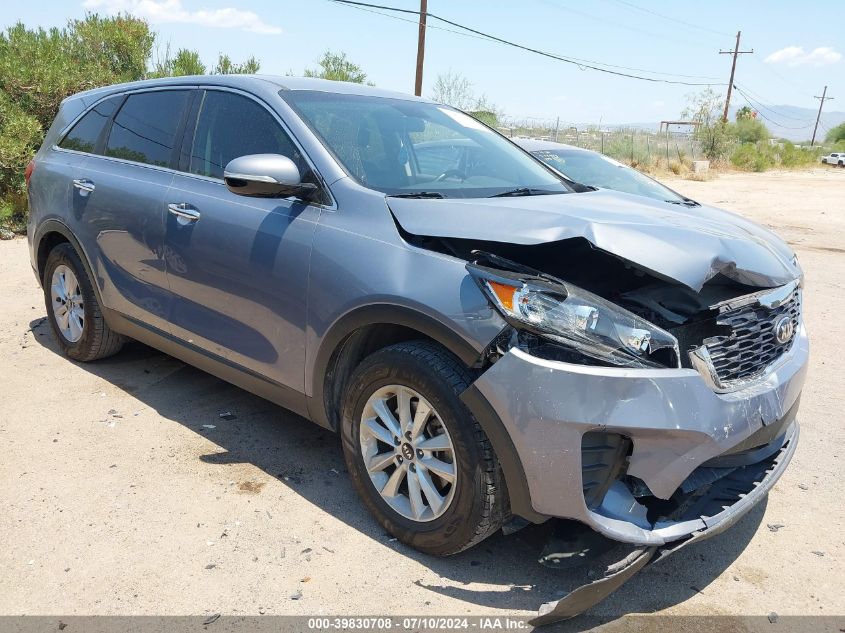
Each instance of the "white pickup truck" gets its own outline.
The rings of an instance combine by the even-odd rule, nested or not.
[[[845,153],[833,153],[822,157],[821,160],[822,163],[830,164],[836,166],[845,167]]]

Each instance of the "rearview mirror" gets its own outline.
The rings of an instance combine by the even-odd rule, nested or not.
[[[302,183],[300,171],[294,162],[286,156],[275,154],[253,154],[239,157],[229,161],[224,170],[224,180],[229,190],[238,195],[257,197],[287,197],[294,196],[306,198],[318,188],[312,183]]]

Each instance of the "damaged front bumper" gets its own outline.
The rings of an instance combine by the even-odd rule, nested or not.
[[[732,392],[716,393],[694,369],[634,369],[586,366],[541,359],[513,347],[476,380],[472,389],[479,393],[511,442],[524,482],[522,490],[528,498],[519,501],[535,521],[544,516],[578,520],[613,540],[655,548],[724,530],[762,499],[783,471],[795,449],[798,427],[795,416],[806,373],[809,344],[802,324],[791,347],[765,376]],[[744,490],[727,484],[753,467],[778,459]],[[511,497],[514,501],[514,487],[509,479]]]
[[[684,538],[665,545],[639,545],[633,546],[605,569],[602,576],[593,581],[578,587],[558,600],[545,603],[539,607],[537,616],[529,622],[535,626],[548,624],[574,617],[607,597],[648,564],[660,561],[687,545],[706,539],[721,533],[729,528],[759,502],[765,496],[787,467],[796,448],[798,437],[798,422],[792,422],[788,430],[788,435],[775,453],[758,462],[739,467],[715,483],[714,488],[707,497],[710,501],[730,498],[738,493],[740,497],[737,502],[725,507],[723,511],[711,516],[696,516],[700,507],[694,504],[686,507],[678,517],[680,526],[695,526],[695,530]]]

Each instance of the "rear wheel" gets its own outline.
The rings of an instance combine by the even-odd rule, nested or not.
[[[459,361],[446,351],[428,341],[395,344],[377,352],[363,361],[350,378],[344,405],[341,431],[346,462],[359,495],[384,528],[399,539],[421,551],[437,555],[453,554],[468,548],[495,532],[501,525],[507,502],[499,466],[485,434],[458,396],[470,383],[468,372]]]
[[[110,329],[103,318],[94,290],[79,256],[70,244],[64,243],[55,247],[47,257],[42,283],[48,319],[62,351],[71,358],[82,361],[92,361],[112,355],[119,351],[125,339]]]

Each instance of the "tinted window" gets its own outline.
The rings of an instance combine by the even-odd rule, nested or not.
[[[153,165],[169,166],[176,140],[176,134],[190,91],[178,91],[168,90],[130,95],[114,119],[106,148],[106,155]]]
[[[60,147],[84,152],[94,152],[99,137],[109,119],[122,99],[122,96],[106,99],[95,106],[78,121],[59,144]]]
[[[307,167],[302,157],[288,136],[268,110],[253,100],[240,95],[219,91],[206,91],[197,120],[189,164],[189,172],[222,179],[225,166],[233,159],[244,155],[264,153],[280,154],[291,158],[297,165],[304,177],[307,171]]]

